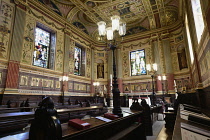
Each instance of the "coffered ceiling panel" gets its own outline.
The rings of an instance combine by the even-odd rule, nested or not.
[[[127,26],[128,35],[136,34],[137,33],[168,26],[174,23],[178,20],[178,14],[179,16],[178,10],[179,0],[38,0],[47,6],[54,4],[54,8],[57,7],[57,12],[68,20],[68,21],[88,34],[92,36],[97,32],[97,27],[96,23],[102,20],[110,24],[110,17],[113,15],[118,15],[126,22]]]

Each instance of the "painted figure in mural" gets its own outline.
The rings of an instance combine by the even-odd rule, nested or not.
[[[79,64],[78,60],[75,59],[75,70],[78,70],[79,66]]]
[[[187,68],[187,63],[185,51],[182,51],[181,56],[182,68]]]
[[[139,53],[136,53],[136,69],[138,74],[140,71],[140,66],[141,62],[140,55]]]
[[[178,53],[178,57],[180,68],[180,70],[188,67],[187,65],[187,61],[186,57],[185,50],[181,50],[183,51],[180,53]]]
[[[98,78],[104,78],[104,68],[103,64],[98,64],[97,69]]]

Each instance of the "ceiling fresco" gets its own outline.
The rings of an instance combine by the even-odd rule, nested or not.
[[[83,31],[91,36],[96,37],[97,31],[97,22],[102,20],[106,22],[106,23],[110,23],[110,17],[113,15],[120,15],[121,19],[125,21],[127,25],[127,35],[130,35],[146,31],[163,27],[168,26],[172,24],[178,20],[178,12],[179,0],[38,0],[54,11],[60,15],[64,17],[71,23]]]

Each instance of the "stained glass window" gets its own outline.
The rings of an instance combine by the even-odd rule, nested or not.
[[[74,61],[74,74],[77,75],[81,75],[81,55],[82,57],[81,52],[81,48],[75,46]]]
[[[50,33],[41,29],[37,27],[35,30],[35,44],[33,56],[33,65],[46,68],[48,67],[49,54],[50,38]]]
[[[145,58],[145,54],[144,50],[136,50],[138,51],[134,51],[130,52],[130,58],[131,72],[131,76],[145,75],[146,73],[146,69]]]
[[[198,41],[199,42],[200,42],[201,36],[203,32],[204,28],[204,24],[202,12],[200,2],[200,0],[191,0],[192,4],[193,13],[196,30],[196,33]]]

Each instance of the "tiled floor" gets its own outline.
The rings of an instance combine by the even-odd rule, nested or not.
[[[165,121],[156,121],[153,125],[153,136],[147,136],[147,140],[172,140],[172,134],[173,134],[172,130],[170,130],[166,129],[164,125],[165,125]]]

